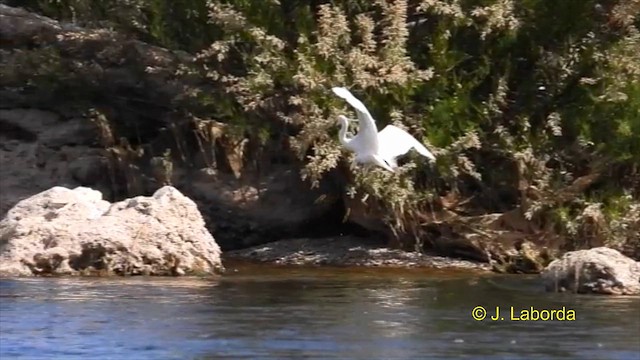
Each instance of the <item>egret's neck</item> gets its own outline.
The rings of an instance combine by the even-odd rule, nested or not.
[[[347,138],[348,122],[348,120],[342,116],[340,116],[339,119],[341,126],[341,128],[338,135],[339,135],[339,139],[340,143],[344,146],[347,146],[351,139]]]

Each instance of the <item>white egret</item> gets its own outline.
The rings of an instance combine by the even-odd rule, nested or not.
[[[356,111],[359,124],[359,129],[357,135],[349,140],[346,135],[349,119],[342,115],[338,116],[341,126],[339,134],[339,140],[343,146],[356,154],[356,162],[363,164],[375,164],[388,170],[394,172],[397,167],[397,157],[406,154],[409,150],[414,149],[424,156],[435,162],[435,156],[422,144],[407,132],[393,125],[386,126],[383,130],[378,133],[375,121],[364,104],[354,96],[345,87],[333,87],[332,90],[336,95],[347,101]]]

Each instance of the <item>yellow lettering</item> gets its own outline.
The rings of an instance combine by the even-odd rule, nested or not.
[[[548,310],[541,310],[540,313],[540,319],[544,321],[547,321],[552,318],[552,313]]]
[[[510,307],[510,310],[511,320],[515,321],[519,321],[520,319],[520,318],[515,316],[514,311],[514,307],[512,307],[514,306]]]
[[[500,318],[500,313],[499,308],[497,305],[496,308],[495,316],[493,316],[492,315],[491,320],[496,321]]]
[[[576,313],[575,310],[568,309],[564,306],[559,309],[537,309],[532,306],[522,309],[516,309],[512,305],[510,308],[510,320],[515,321],[575,321],[576,317]],[[498,314],[499,309],[495,310]],[[497,317],[497,314],[493,317]]]
[[[530,307],[528,311],[529,313],[529,320],[530,320],[534,321],[539,320],[539,312],[532,307]]]

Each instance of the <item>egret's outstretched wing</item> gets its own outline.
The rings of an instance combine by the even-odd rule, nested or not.
[[[407,132],[393,125],[388,125],[378,134],[379,142],[379,152],[380,156],[395,166],[395,158],[402,155],[406,154],[412,147],[422,155],[434,161],[435,161],[435,156],[422,144]]]
[[[333,87],[332,90],[335,94],[345,100],[356,110],[359,123],[359,128],[357,136],[354,140],[362,149],[363,145],[370,152],[377,153],[379,148],[378,133],[377,127],[373,118],[364,104],[358,99],[352,95],[350,91],[343,87]]]

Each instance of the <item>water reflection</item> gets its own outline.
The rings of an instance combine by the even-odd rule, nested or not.
[[[352,272],[341,269],[296,270],[277,268],[240,268],[236,272],[214,279],[56,279],[0,280],[0,359],[23,356],[27,358],[52,357],[70,359],[101,358],[171,359],[256,358],[265,359],[306,358],[373,359],[454,358],[465,356],[500,359],[563,358],[637,358],[640,353],[640,300],[636,298],[619,298],[545,294],[535,279],[523,277],[479,277],[475,275],[442,276],[428,273],[394,273],[388,276],[383,272],[370,271]],[[551,307],[570,306],[576,309],[578,319],[573,322],[476,322],[471,319],[470,309],[478,305],[491,307],[522,306]]]
[[[370,335],[377,338],[400,338],[419,334],[422,330],[421,322],[427,322],[430,320],[423,318],[419,319],[414,316],[416,312],[419,312],[419,300],[426,296],[425,289],[421,287],[419,281],[400,278],[379,288],[375,288],[363,289],[362,300],[358,303],[364,303],[362,313],[358,316],[366,323],[366,327]]]

